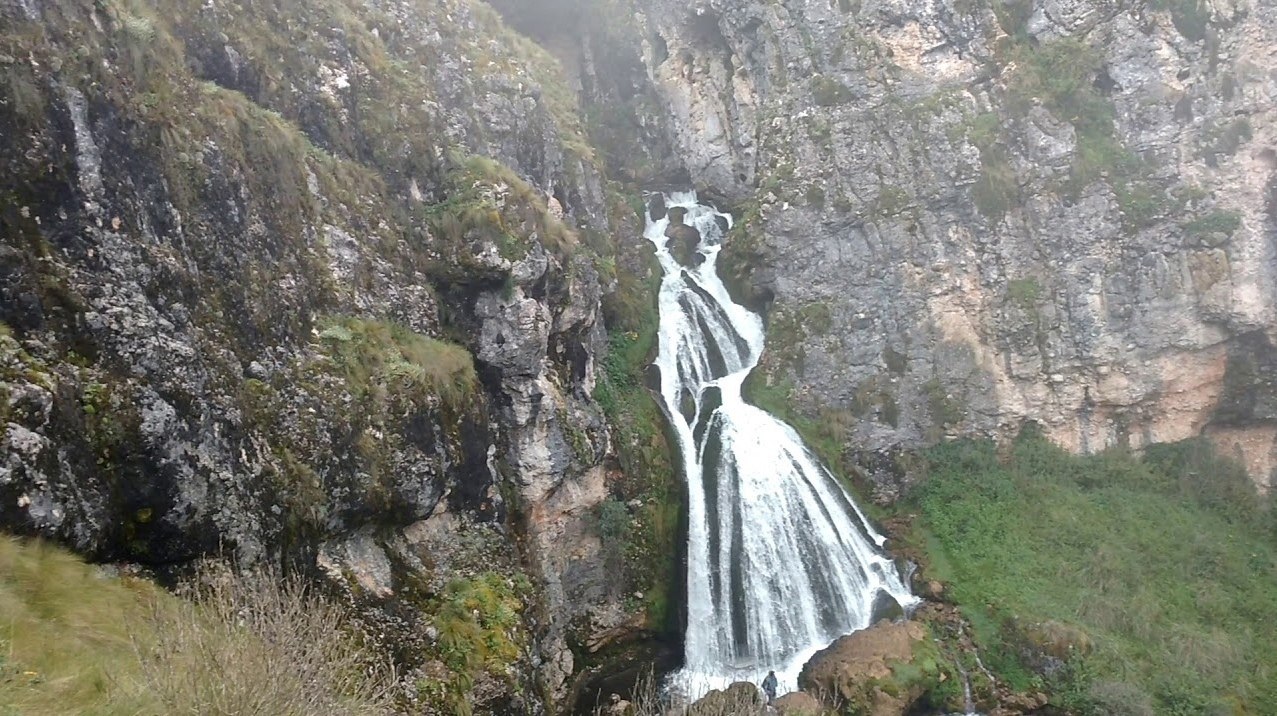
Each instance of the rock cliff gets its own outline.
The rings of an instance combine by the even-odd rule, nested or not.
[[[0,0],[0,527],[60,540],[91,556],[177,572],[211,553],[308,569],[360,606],[371,632],[398,656],[421,710],[537,713],[564,702],[583,670],[674,624],[680,494],[657,409],[642,386],[653,339],[652,268],[640,239],[640,186],[691,181],[733,208],[738,219],[724,257],[740,296],[769,308],[769,348],[753,388],[757,398],[794,406],[827,444],[858,447],[884,501],[901,487],[894,452],[961,434],[1007,435],[1031,419],[1076,452],[1209,435],[1267,487],[1277,466],[1277,12],[1255,0],[544,0],[436,0],[206,0]]]
[[[60,540],[91,556],[177,570],[206,554],[227,553],[244,563],[281,560],[324,575],[357,603],[418,688],[421,708],[534,712],[565,698],[581,645],[623,640],[663,625],[632,592],[664,592],[666,573],[614,568],[598,518],[601,505],[645,496],[625,485],[670,481],[629,458],[623,483],[611,429],[593,396],[608,347],[603,304],[643,305],[633,275],[618,289],[616,264],[630,262],[642,225],[605,173],[582,125],[576,96],[558,62],[480,2],[176,2],[5,0],[0,11],[0,526]],[[618,519],[638,531],[643,503]],[[663,543],[654,562],[675,552]]]
[[[1078,451],[1176,440],[1203,433],[1248,465],[1256,482],[1267,487],[1277,466],[1271,357],[1277,322],[1277,131],[1272,111],[1277,93],[1277,14],[1267,4],[1242,0],[1015,0],[989,3],[983,0],[707,0],[642,2],[644,56],[695,182],[719,191],[742,220],[730,250],[743,292],[772,306],[764,382],[829,427],[838,441],[880,450],[926,443],[954,434],[1008,434],[1028,419],[1041,422],[1054,441]],[[895,488],[883,480],[883,499]]]

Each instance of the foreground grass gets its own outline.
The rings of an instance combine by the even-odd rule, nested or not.
[[[1277,554],[1269,513],[1239,468],[1216,458],[1202,441],[1151,448],[1142,460],[1121,451],[1086,457],[1069,455],[1035,434],[1025,434],[1001,457],[990,443],[964,442],[939,446],[928,453],[929,479],[916,498],[922,526],[915,537],[931,559],[931,572],[949,583],[948,592],[972,621],[989,664],[1017,687],[1046,686],[1057,705],[1079,714],[1272,714],[1277,696]],[[1057,624],[1066,632],[1079,629],[1087,636],[1073,639],[1077,654],[1045,681],[1022,666],[1026,631],[1041,623]]]
[[[316,714],[369,715],[391,713],[392,672],[350,637],[340,608],[307,594],[297,582],[268,575],[204,574],[200,586],[189,589],[190,600],[176,597],[141,579],[111,579],[63,550],[37,542],[0,537],[0,716],[48,716],[71,714],[200,714],[209,716],[262,714],[297,716]]]
[[[141,580],[114,580],[98,577],[95,569],[63,551],[38,543],[23,543],[5,537],[0,543],[0,714],[48,715],[74,713],[128,714],[160,712],[160,702],[142,688],[143,675],[133,647],[134,630],[144,623],[151,603],[164,598],[157,588]]]

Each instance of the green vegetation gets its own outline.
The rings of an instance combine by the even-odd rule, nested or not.
[[[675,465],[674,447],[667,436],[665,418],[650,391],[644,387],[643,375],[655,349],[658,320],[654,299],[660,277],[650,268],[655,259],[648,257],[648,279],[622,286],[633,293],[617,302],[629,310],[612,310],[615,320],[609,323],[609,347],[593,395],[611,424],[621,475],[620,482],[611,486],[616,500],[605,502],[600,513],[600,527],[606,552],[623,554],[625,582],[643,594],[643,605],[650,629],[672,629],[674,613],[669,606],[674,586],[682,497],[679,473]],[[638,499],[643,505],[631,515],[621,515],[625,502]]]
[[[221,575],[190,591],[190,601],[174,597],[144,580],[109,578],[64,550],[39,542],[0,537],[0,713],[46,716],[74,713],[113,715],[196,713],[218,716],[259,713],[299,716],[317,713],[364,715],[394,713],[389,697],[389,669],[356,643],[342,610],[305,592],[297,583],[271,575]]]
[[[452,673],[448,681],[424,680],[418,683],[418,693],[430,703],[446,707],[452,713],[468,716],[471,711],[467,695],[479,675],[485,671],[500,679],[508,679],[507,666],[518,659],[530,638],[520,616],[524,608],[523,599],[531,592],[531,584],[522,574],[513,578],[494,572],[486,572],[470,578],[452,580],[427,608],[438,631],[438,648],[442,661]]]
[[[827,335],[833,328],[832,312],[828,304],[821,301],[812,301],[792,309],[776,309],[768,316],[766,342],[768,353],[767,361],[770,366],[779,366],[789,370],[801,370],[805,357],[804,343],[809,339]]]
[[[1025,310],[1033,310],[1042,296],[1043,288],[1035,276],[1023,279],[1014,279],[1008,282],[1007,296],[1009,300]]]
[[[933,377],[920,387],[927,400],[928,409],[936,427],[942,429],[954,426],[961,422],[963,415],[960,403],[947,393],[939,379]]]
[[[398,324],[345,317],[328,319],[320,335],[324,349],[343,373],[351,390],[381,402],[399,396],[423,402],[435,397],[454,409],[462,408],[476,385],[476,376],[472,358],[464,348],[417,334]]]
[[[851,101],[854,96],[850,89],[845,84],[834,78],[823,76],[816,76],[811,81],[811,87],[814,101],[818,106],[827,107],[845,104]]]
[[[628,509],[623,502],[613,499],[607,499],[598,508],[598,531],[603,547],[604,556],[610,569],[618,569],[623,567],[625,555],[629,546],[629,539],[632,525]]]
[[[980,151],[981,165],[981,175],[972,189],[972,195],[978,211],[986,217],[997,220],[1019,203],[1019,189],[1017,177],[1004,147],[997,142],[1002,123],[998,114],[989,112],[973,116],[965,126],[966,138]]]
[[[563,259],[578,242],[576,234],[548,209],[547,198],[507,167],[487,158],[477,156],[461,157],[450,158],[453,168],[447,174],[448,200],[426,208],[426,219],[436,238],[445,242],[455,257],[469,255],[469,241],[484,240],[494,242],[503,258],[513,261],[522,259],[536,239]]]
[[[909,207],[912,198],[908,192],[900,187],[888,186],[883,185],[869,210],[869,215],[879,221],[900,215]]]
[[[927,553],[929,575],[948,581],[947,596],[959,604],[974,627],[986,664],[1016,688],[1047,687],[1055,704],[1081,714],[1111,714],[1119,704],[1151,704],[1153,708],[1128,712],[1165,714],[1260,713],[1277,700],[1277,677],[1269,666],[1277,655],[1277,624],[1271,617],[1277,607],[1277,549],[1271,515],[1240,467],[1217,457],[1204,439],[1149,447],[1143,459],[1116,449],[1092,456],[1075,456],[1055,447],[1030,428],[1002,454],[989,442],[964,441],[939,445],[925,453],[928,480],[912,499],[922,516],[912,539]],[[1062,657],[1067,667],[1048,680],[1033,672],[1034,660]]]
[[[1230,236],[1240,228],[1241,214],[1232,210],[1217,210],[1187,222],[1182,225],[1185,234],[1194,238],[1201,238],[1217,232]]]

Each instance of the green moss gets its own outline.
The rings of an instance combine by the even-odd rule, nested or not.
[[[1230,236],[1240,228],[1241,220],[1241,214],[1234,210],[1217,210],[1184,223],[1181,227],[1187,236],[1195,238],[1202,238],[1214,233],[1222,233]]]
[[[814,101],[818,106],[827,107],[846,104],[855,97],[847,86],[835,78],[824,76],[816,76],[811,81],[811,89]]]
[[[1152,696],[1158,714],[1205,713],[1226,703],[1249,712],[1272,702],[1277,683],[1267,666],[1277,654],[1277,627],[1269,617],[1277,605],[1272,584],[1277,575],[1272,516],[1241,468],[1216,456],[1204,440],[1150,447],[1143,460],[1118,450],[1085,457],[1072,455],[1049,444],[1037,431],[1028,431],[1001,455],[990,442],[962,442],[943,444],[926,452],[927,481],[914,498],[931,561],[927,573],[948,583],[946,593],[970,619],[986,663],[1009,683],[1025,689],[1045,684],[1057,692],[1051,702],[1058,707],[1068,693],[1088,695],[1098,682],[1125,682]],[[1025,626],[1051,621],[1076,625],[1093,643],[1085,668],[1044,683],[1018,660],[1026,643]],[[1107,713],[1087,703],[1078,713]]]
[[[1007,298],[1025,310],[1033,310],[1042,296],[1043,290],[1041,285],[1035,276],[1023,279],[1015,279],[1008,282]]]

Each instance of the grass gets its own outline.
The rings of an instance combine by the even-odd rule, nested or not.
[[[437,645],[440,657],[451,673],[449,682],[427,679],[418,683],[418,694],[429,702],[461,716],[468,716],[472,710],[467,695],[480,674],[486,671],[498,678],[509,678],[508,666],[519,659],[529,639],[521,615],[524,610],[524,596],[531,591],[531,583],[522,574],[512,578],[496,572],[485,572],[472,577],[452,579],[427,608],[439,635]]]
[[[159,700],[144,691],[142,669],[134,653],[133,640],[145,622],[150,602],[163,598],[162,592],[147,582],[136,580],[109,580],[98,576],[95,569],[62,550],[40,543],[3,538],[0,543],[0,713],[38,716],[71,713],[125,714],[158,712]]]
[[[476,156],[452,156],[449,161],[452,166],[447,175],[448,199],[426,209],[426,219],[433,233],[456,253],[466,252],[467,243],[477,238],[492,242],[504,259],[516,261],[524,257],[534,240],[539,240],[548,250],[565,259],[578,242],[576,232],[549,211],[546,197],[510,169],[488,158]]]
[[[1270,618],[1277,606],[1277,550],[1267,509],[1240,468],[1216,457],[1204,440],[1149,448],[1143,459],[1118,450],[1092,456],[1069,455],[1030,430],[1002,455],[991,443],[966,441],[938,445],[927,453],[928,481],[915,497],[922,519],[914,538],[929,555],[932,573],[950,583],[948,593],[970,618],[990,666],[1009,682],[1022,688],[1044,685],[1055,693],[1056,703],[1080,713],[1106,713],[1101,697],[1148,701],[1158,714],[1208,713],[1215,707],[1237,714],[1261,713],[1277,700],[1277,624]],[[1027,624],[1060,624],[1082,631],[1094,647],[1048,684],[1019,660]]]
[[[341,369],[352,389],[387,400],[392,395],[405,395],[422,399],[435,396],[456,410],[462,408],[478,383],[471,355],[463,347],[417,334],[398,324],[347,317],[329,319],[319,336],[327,353]]]
[[[389,667],[375,660],[350,636],[342,610],[310,594],[297,583],[268,574],[255,577],[225,574],[190,592],[191,600],[183,600],[142,579],[109,577],[62,549],[41,542],[0,537],[0,713],[39,716],[75,713],[109,715],[206,714],[210,716],[261,713],[301,716],[312,713],[351,714],[391,713]]]

